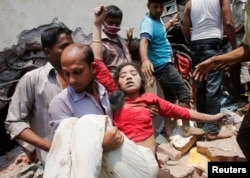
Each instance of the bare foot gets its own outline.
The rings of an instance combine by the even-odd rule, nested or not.
[[[232,128],[229,127],[231,126],[223,126],[220,131],[218,135],[214,135],[207,133],[207,135],[206,135],[209,140],[222,139],[232,137],[234,134],[234,132]]]
[[[183,127],[183,134],[182,132],[183,137],[187,137],[195,135],[201,136],[201,135],[205,134],[205,131],[203,129],[194,127]]]

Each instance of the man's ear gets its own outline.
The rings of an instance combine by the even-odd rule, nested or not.
[[[50,49],[46,48],[43,49],[45,55],[49,58],[51,57],[51,53]]]
[[[96,62],[92,62],[91,67],[94,75],[96,72]]]
[[[147,3],[147,7],[149,10],[149,5],[151,4]]]

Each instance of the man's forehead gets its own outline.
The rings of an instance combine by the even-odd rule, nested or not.
[[[57,41],[55,45],[62,45],[66,43],[69,44],[73,43],[73,40],[71,34],[69,34],[63,33],[59,35]]]

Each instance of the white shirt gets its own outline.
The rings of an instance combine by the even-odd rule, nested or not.
[[[219,0],[191,0],[191,11],[190,16],[192,23],[192,28],[191,41],[203,39],[214,38],[223,39],[223,21],[221,15],[221,8]]]

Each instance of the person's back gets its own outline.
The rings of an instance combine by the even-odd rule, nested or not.
[[[221,14],[221,10],[220,1],[218,0],[191,0],[191,11],[190,16],[192,20],[192,30],[191,41],[195,40],[211,38],[215,38],[222,39],[223,37],[223,23]]]

